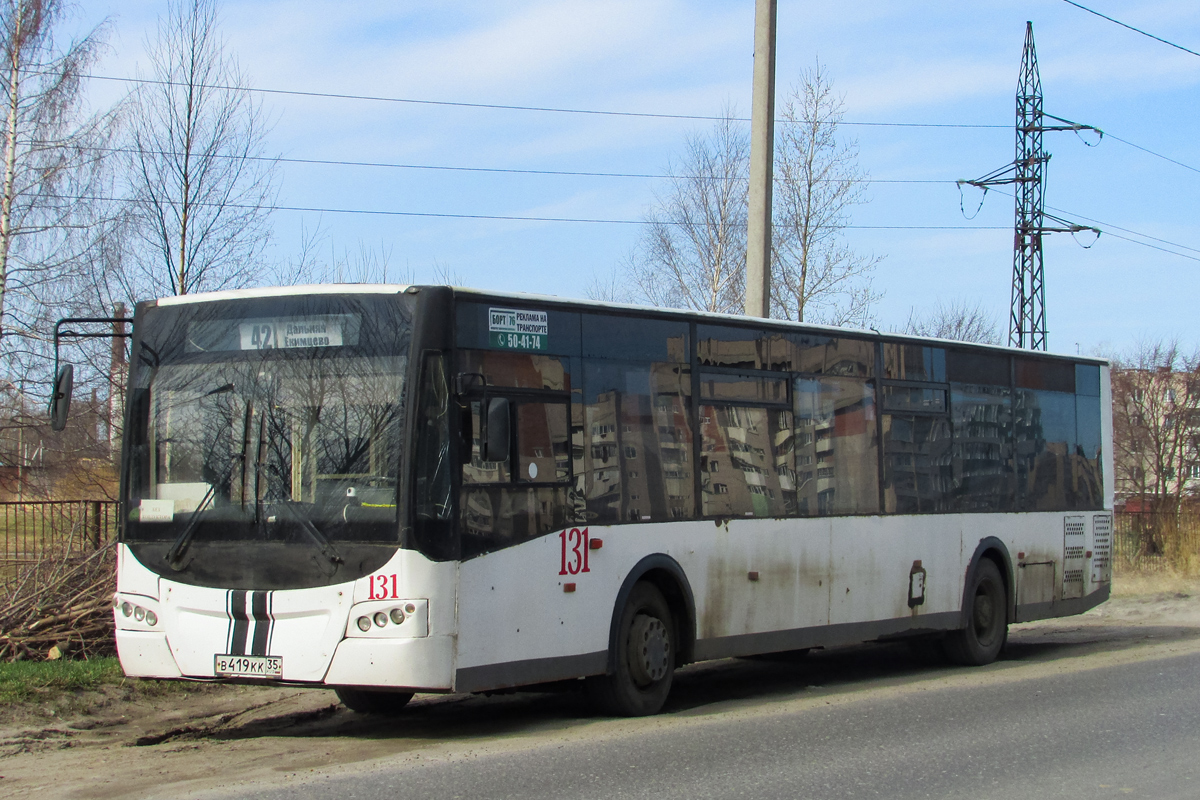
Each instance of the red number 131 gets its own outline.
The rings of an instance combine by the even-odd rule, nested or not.
[[[588,564],[589,536],[588,529],[574,528],[560,532],[561,548],[561,562],[560,575],[573,575],[590,572]]]

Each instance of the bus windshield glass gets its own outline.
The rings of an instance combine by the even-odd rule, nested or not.
[[[334,565],[342,560],[339,542],[397,543],[398,539],[397,487],[403,428],[402,403],[410,323],[404,296],[318,296],[172,305],[147,310],[135,343],[125,492],[129,511],[125,539],[171,543],[163,558],[177,570],[185,569],[187,550],[221,542],[268,542],[299,545]]]

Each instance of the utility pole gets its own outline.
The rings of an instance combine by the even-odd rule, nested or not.
[[[1011,184],[1015,187],[1014,258],[1012,279],[1009,346],[1045,351],[1048,345],[1043,264],[1043,236],[1048,233],[1093,231],[1099,236],[1100,230],[1080,225],[1044,213],[1045,167],[1051,157],[1042,148],[1042,134],[1047,131],[1092,130],[1103,136],[1099,129],[1046,114],[1043,109],[1043,99],[1031,21],[1027,24],[1016,100],[1016,155],[1012,163],[979,179],[959,182],[985,189],[992,186]],[[1044,117],[1066,124],[1046,126]],[[1059,223],[1058,227],[1045,225],[1046,219]]]
[[[770,303],[774,121],[775,77],[775,50],[777,5],[776,0],[756,0],[751,131],[751,140],[745,293],[745,315],[765,318],[770,316]]]

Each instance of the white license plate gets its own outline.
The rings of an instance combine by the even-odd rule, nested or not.
[[[216,655],[214,670],[217,677],[240,677],[274,679],[282,679],[282,657],[274,656]]]

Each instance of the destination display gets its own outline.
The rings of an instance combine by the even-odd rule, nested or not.
[[[327,348],[357,345],[361,323],[360,315],[353,314],[327,314],[286,317],[194,321],[189,325],[188,350],[194,352],[239,350],[244,351],[257,351],[281,349]]]
[[[343,345],[342,319],[338,316],[253,320],[239,324],[241,350],[257,350],[283,348],[335,347]]]

